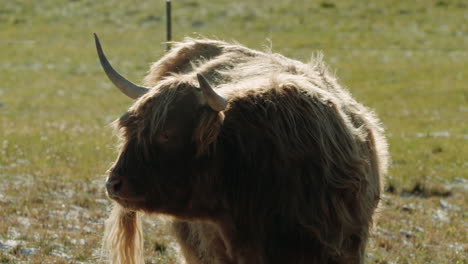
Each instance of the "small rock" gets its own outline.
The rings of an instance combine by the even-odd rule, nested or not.
[[[0,250],[5,251],[9,250],[16,247],[20,244],[20,241],[16,240],[8,240],[6,241],[0,241]]]
[[[77,245],[77,244],[81,245],[85,245],[86,243],[84,239],[78,239],[80,240],[75,239],[71,239],[70,241],[73,245]]]
[[[404,235],[408,240],[410,238],[413,237],[413,233],[410,231],[404,230],[400,230],[400,234]]]
[[[441,207],[441,208],[445,209],[449,209],[452,208],[452,205],[448,203],[448,202],[443,199],[442,198],[439,202],[439,203]]]
[[[449,190],[453,190],[453,189],[457,190],[468,191],[468,179],[456,177],[453,180],[453,182],[446,184],[445,187]]]
[[[468,179],[461,178],[457,177],[456,176],[453,180],[453,182],[458,183],[468,183]]]
[[[464,248],[464,244],[456,242],[454,243],[449,245],[448,247],[453,250],[457,253],[463,252],[465,247]]]
[[[5,251],[9,249],[6,245],[1,242],[0,243],[0,251]]]
[[[35,255],[37,251],[37,249],[33,248],[21,248],[20,250],[20,254],[22,255],[31,256]]]
[[[55,249],[50,252],[51,257],[52,256],[58,257],[60,258],[71,259],[72,257],[61,250],[59,249]]]
[[[433,220],[439,222],[449,222],[450,220],[446,212],[438,208],[432,217]]]
[[[407,205],[403,205],[401,210],[407,212],[411,212],[415,211],[416,208],[415,208],[414,204],[405,204]]]
[[[370,253],[366,253],[366,259],[370,261],[375,259],[375,256],[374,255]]]
[[[377,226],[376,233],[379,235],[388,239],[393,240],[397,238],[392,234],[393,233],[385,229],[378,227]]]
[[[416,226],[415,229],[417,232],[425,232],[425,231],[422,227],[418,226]]]
[[[87,233],[94,233],[95,231],[91,228],[87,226],[86,225],[83,229],[83,231],[85,231]]]
[[[14,239],[16,239],[20,237],[21,235],[17,230],[17,229],[13,227],[9,227],[7,233],[8,237]],[[9,240],[6,242],[13,241],[17,241],[15,240]]]
[[[25,227],[29,227],[31,225],[30,220],[30,219],[26,217],[21,217],[21,216],[17,218],[18,222],[19,223],[23,226]]]

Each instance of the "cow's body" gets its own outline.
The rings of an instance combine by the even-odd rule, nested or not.
[[[373,216],[381,195],[381,180],[387,169],[387,147],[378,121],[369,110],[354,100],[327,72],[319,57],[306,64],[275,54],[260,52],[219,41],[188,39],[178,44],[152,67],[144,83],[152,88],[141,97],[118,124],[123,132],[123,146],[118,160],[111,170],[111,177],[129,176],[128,193],[142,199],[130,200],[115,198],[118,203],[128,209],[172,215],[174,231],[187,263],[207,264],[232,263],[362,263],[366,243]],[[189,95],[197,87],[196,74],[201,74],[228,103],[222,110],[215,111],[209,107],[198,107],[196,102],[206,102]],[[173,136],[169,132],[175,130],[186,131],[177,138],[186,138],[166,146]]]

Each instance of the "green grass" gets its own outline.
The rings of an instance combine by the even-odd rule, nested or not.
[[[315,51],[322,50],[326,61],[357,99],[375,110],[386,127],[393,162],[387,182],[387,189],[377,226],[368,248],[368,263],[465,263],[468,250],[466,214],[468,138],[468,48],[468,5],[463,1],[382,1],[294,1],[290,0],[268,1],[193,1],[173,0],[174,39],[179,40],[186,36],[202,36],[237,41],[252,48],[261,49],[271,44],[274,51],[306,62]],[[116,155],[115,147],[116,141],[109,123],[127,109],[131,102],[110,85],[97,62],[92,33],[98,33],[112,63],[130,79],[140,81],[151,64],[165,52],[164,1],[103,1],[85,0],[63,1],[56,0],[30,1],[8,0],[0,5],[0,241],[0,263],[83,263],[100,262],[98,254],[103,226],[109,204],[103,189],[104,174]],[[145,226],[147,231],[146,250],[148,261],[173,262],[173,243],[161,221],[148,221]],[[5,246],[10,239],[18,245]]]

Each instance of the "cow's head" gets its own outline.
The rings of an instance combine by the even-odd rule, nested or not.
[[[127,209],[167,213],[184,209],[180,207],[191,207],[188,203],[195,195],[192,190],[203,173],[205,164],[199,160],[206,149],[207,144],[213,143],[213,129],[220,126],[221,118],[219,113],[227,107],[227,100],[215,92],[204,77],[200,74],[186,77],[176,76],[169,76],[163,79],[153,87],[142,87],[131,82],[115,71],[106,58],[96,35],[95,36],[96,45],[101,64],[107,76],[119,90],[131,98],[136,100],[135,104],[115,122],[121,138],[120,153],[114,165],[110,168],[106,186],[109,197]]]

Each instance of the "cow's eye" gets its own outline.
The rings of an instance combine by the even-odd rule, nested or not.
[[[169,131],[165,130],[166,131],[163,131],[157,135],[156,141],[159,143],[163,143],[168,142],[171,137],[170,138]]]

